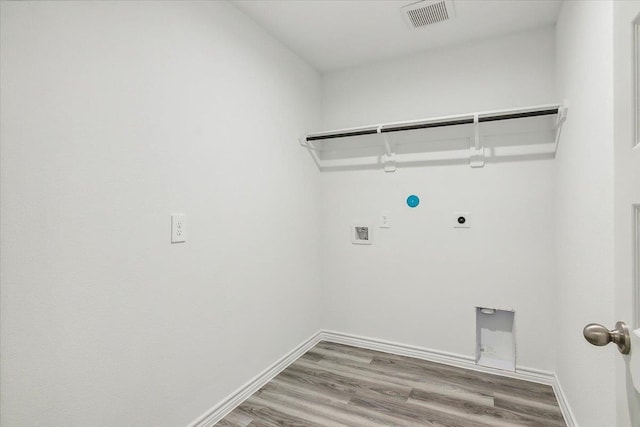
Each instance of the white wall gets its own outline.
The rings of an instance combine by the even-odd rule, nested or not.
[[[422,54],[411,55],[340,71],[325,73],[322,80],[323,94],[323,129],[345,127],[392,121],[398,121],[547,103],[556,101],[554,94],[555,71],[553,66],[554,39],[552,27],[513,35],[428,51]]]
[[[2,367],[1,422],[2,426],[184,426],[319,329],[317,243],[318,199],[317,172],[305,152],[296,145],[297,136],[317,124],[320,76],[229,4],[220,2],[2,2],[1,41],[2,240],[1,281]],[[178,245],[169,244],[170,213],[187,213],[188,242]]]
[[[564,2],[557,25],[557,78],[559,95],[569,101],[569,114],[563,129],[562,140],[556,160],[556,222],[558,301],[558,320],[555,330],[557,353],[557,373],[578,422],[581,427],[612,425],[615,419],[614,358],[619,356],[613,348],[602,349],[593,347],[584,340],[580,331],[587,323],[595,322],[614,327],[614,306],[613,145],[613,4],[609,2]]]
[[[389,175],[380,170],[366,171],[327,172],[322,174],[323,263],[322,268],[328,314],[324,324],[331,329],[472,356],[475,350],[475,305],[515,309],[519,365],[548,370],[554,370],[554,346],[545,341],[555,326],[553,174],[553,160],[530,161],[491,163],[478,170],[465,165],[432,166],[417,168],[400,168]],[[323,75],[323,127],[331,128],[555,102],[554,28],[546,28],[493,40],[482,41]],[[377,229],[373,246],[351,245],[348,229],[353,220],[370,220],[375,226],[381,211],[391,212],[392,229]],[[452,229],[451,216],[453,211],[471,211],[474,225],[468,230]],[[404,199],[413,192],[421,197],[421,205],[414,210],[407,207]]]

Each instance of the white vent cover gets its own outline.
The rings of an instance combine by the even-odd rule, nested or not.
[[[452,0],[441,0],[437,1],[425,0],[405,6],[400,9],[407,24],[412,28],[418,28],[444,21],[449,20],[455,17],[455,12]]]

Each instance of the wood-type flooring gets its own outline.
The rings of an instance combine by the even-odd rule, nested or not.
[[[230,413],[216,425],[220,427],[331,426],[375,427],[380,426],[436,426],[441,427],[536,426],[543,427],[566,426],[552,388],[548,386],[407,357],[394,355],[322,341],[302,356]]]

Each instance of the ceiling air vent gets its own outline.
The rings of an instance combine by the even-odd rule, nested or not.
[[[455,17],[455,13],[452,0],[441,0],[439,1],[425,0],[405,6],[400,9],[407,24],[412,28],[418,28],[444,21],[449,20]]]

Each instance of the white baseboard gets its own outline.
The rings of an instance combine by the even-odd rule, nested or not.
[[[320,335],[322,340],[388,353],[420,359],[487,373],[549,385],[553,385],[554,373],[521,366],[516,366],[516,372],[507,371],[478,365],[477,366],[473,357],[426,348],[414,346],[377,339],[330,331],[322,331]]]
[[[517,366],[515,372],[507,371],[476,365],[473,357],[377,339],[332,331],[321,330],[305,341],[194,421],[187,427],[210,427],[214,425],[303,354],[321,341],[326,341],[358,347],[366,349],[426,360],[476,371],[544,384],[552,386],[564,418],[568,427],[578,427],[565,395],[555,373],[521,366]]]
[[[285,355],[273,364],[239,388],[198,418],[188,425],[188,427],[209,427],[213,426],[253,394],[320,341],[321,331],[319,331],[313,335]]]
[[[474,357],[414,346],[372,338],[331,331],[320,331],[320,341],[327,341],[403,356],[416,358],[486,373],[518,379],[552,386],[560,407],[563,416],[568,427],[578,427],[565,395],[555,373],[522,366],[516,366],[516,372],[507,371],[476,365]]]
[[[553,388],[561,410],[565,420],[567,427],[578,427],[575,417],[569,405],[566,397],[556,374],[554,372],[554,379]]]

